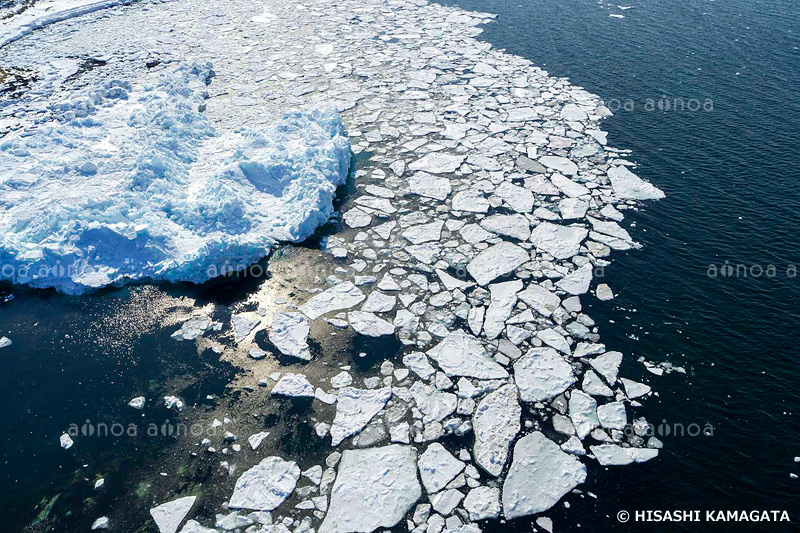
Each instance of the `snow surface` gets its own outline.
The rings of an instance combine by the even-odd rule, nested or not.
[[[294,461],[287,461],[275,456],[266,458],[242,474],[237,481],[228,506],[233,509],[245,509],[267,511],[271,511],[278,507],[294,490],[297,482],[300,477],[300,469]]]
[[[192,508],[196,500],[196,496],[186,496],[160,505],[154,508],[150,509],[150,513],[159,529],[160,533],[175,533],[183,520]]]
[[[27,35],[33,31],[53,23],[76,17],[113,6],[129,4],[135,0],[38,0],[33,4],[9,19],[4,20],[0,28],[0,48]]]
[[[343,452],[327,515],[318,529],[319,533],[370,532],[382,527],[386,529],[399,523],[423,493],[418,480],[416,453],[410,446],[390,445],[384,447],[359,450],[347,450]]]
[[[586,468],[577,458],[562,451],[560,447],[541,433],[537,431],[521,438],[514,446],[514,459],[503,486],[503,510],[505,518],[509,520],[546,511],[554,505],[567,493],[586,480],[587,473]]]
[[[336,188],[344,183],[349,171],[350,147],[338,112],[331,107],[289,111],[272,127],[236,130],[219,135],[202,111],[212,65],[184,62],[137,86],[114,78],[50,105],[49,117],[30,129],[12,132],[0,141],[0,196],[4,199],[0,225],[0,262],[6,265],[0,279],[74,293],[131,280],[153,280],[202,282],[232,270],[240,270],[266,256],[278,241],[300,242],[331,217]]]

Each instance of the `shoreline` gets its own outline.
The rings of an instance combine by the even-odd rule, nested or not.
[[[491,340],[483,338],[478,343],[496,354],[489,365],[484,357],[479,364],[509,372],[523,359],[536,366],[536,358],[522,354],[532,349],[561,368],[561,379],[572,372],[574,380],[596,371],[605,377],[588,388],[617,388],[618,399],[634,395],[616,380],[617,355],[591,365],[581,362],[613,353],[593,347],[580,356],[575,355],[578,342],[597,343],[590,317],[581,316],[579,302],[572,297],[587,294],[585,261],[573,258],[591,254],[595,265],[605,263],[609,246],[622,250],[634,248],[631,237],[617,223],[623,213],[605,207],[614,203],[615,189],[607,175],[617,152],[603,146],[600,128],[573,127],[569,123],[598,124],[604,111],[598,110],[599,98],[548,76],[525,60],[487,49],[487,46],[462,35],[478,35],[477,22],[489,17],[472,17],[457,10],[418,3],[419,11],[397,7],[379,23],[373,10],[360,3],[357,17],[375,16],[373,34],[385,36],[384,45],[394,58],[380,56],[381,50],[366,34],[354,36],[355,43],[330,38],[314,47],[320,59],[309,59],[332,77],[327,90],[352,82],[351,75],[337,76],[337,66],[328,71],[326,64],[354,63],[349,70],[363,77],[365,84],[339,91],[337,98],[355,153],[374,153],[356,172],[356,186],[365,188],[353,195],[343,209],[343,221],[351,228],[329,237],[327,248],[332,255],[321,254],[324,261],[331,261],[331,274],[339,279],[323,285],[327,289],[362,276],[376,279],[356,286],[366,299],[367,292],[383,294],[370,304],[376,318],[389,316],[390,322],[375,321],[371,316],[335,316],[341,322],[365,322],[362,332],[402,331],[408,356],[416,348],[425,352],[440,344],[453,330],[477,339],[488,323],[491,326]],[[457,409],[468,411],[470,398],[466,383],[451,392],[452,382],[465,377],[488,390],[508,390],[493,381],[459,374],[454,366],[444,378],[414,374],[398,379],[399,364],[381,378],[389,378],[394,397],[387,406],[416,405],[422,417],[404,415],[419,431],[409,434],[422,452],[428,437],[446,430],[437,406],[449,404],[456,396]],[[507,449],[516,435],[548,427],[558,410],[552,403],[564,390],[546,399],[526,403],[525,426],[502,444]],[[620,192],[653,196],[654,191],[629,177],[623,170],[615,170]],[[594,214],[596,222],[584,218],[586,214],[571,219],[566,232],[556,227],[566,212],[571,217],[583,210],[582,197],[593,197],[596,189],[603,208],[585,198],[586,209]],[[276,14],[273,23],[309,28],[304,12]],[[457,488],[475,489],[470,481],[491,489],[495,486],[485,470],[493,466],[479,465],[485,471]],[[449,421],[452,432],[465,431],[464,422],[474,420],[473,413],[457,414],[458,424]],[[209,113],[219,120],[230,108],[225,104],[215,111],[214,97],[209,101]],[[482,263],[474,259],[499,244],[510,243]],[[304,60],[271,66],[275,73],[290,71]],[[545,290],[559,301],[538,290],[528,291],[531,279],[541,279]],[[298,294],[288,302],[302,307],[314,293]],[[578,146],[569,133],[588,141],[579,147],[588,155],[571,155]],[[383,438],[375,442],[385,446],[395,424],[386,423]],[[319,510],[294,513],[295,526],[302,527],[301,516],[313,516]],[[429,31],[410,35],[400,29],[416,24]],[[478,393],[472,404],[473,411],[493,393]],[[539,247],[549,251],[531,256],[533,230]],[[318,25],[335,38],[335,21]],[[568,418],[573,426],[587,419],[572,412]],[[533,383],[533,390],[551,386],[553,379]],[[368,421],[371,434],[380,436],[380,424]],[[429,413],[419,407],[430,399],[434,404]],[[563,292],[552,291],[564,277]],[[471,510],[467,515],[446,513],[470,521]],[[432,378],[441,387],[422,385]],[[363,56],[347,60],[355,49]],[[472,278],[491,290],[476,288]],[[399,292],[401,302],[387,303]],[[269,315],[259,327],[269,329]],[[388,272],[397,287],[382,277]],[[557,311],[562,323],[549,318]],[[461,360],[455,367],[477,363]],[[507,341],[495,347],[499,335]]]

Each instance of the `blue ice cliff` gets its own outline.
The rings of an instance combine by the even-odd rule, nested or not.
[[[203,111],[211,65],[183,64],[159,74],[148,86],[136,87],[125,81],[114,80],[49,106],[47,118],[29,129],[9,133],[0,140],[0,279],[75,294],[94,288],[138,280],[203,282],[230,268],[241,268],[265,257],[277,242],[300,242],[331,217],[336,189],[347,180],[351,150],[339,115],[334,108],[287,112],[278,122],[262,130],[243,129],[219,134]]]

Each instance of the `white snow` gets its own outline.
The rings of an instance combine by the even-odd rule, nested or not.
[[[488,339],[493,339],[500,335],[504,329],[506,320],[510,318],[513,308],[517,301],[517,293],[522,290],[523,284],[521,280],[515,280],[509,282],[490,284],[489,288],[491,296],[491,302],[485,314],[483,329],[484,329],[484,336]]]
[[[475,436],[474,453],[474,461],[490,474],[496,477],[500,474],[508,459],[510,445],[520,430],[521,407],[517,398],[517,388],[513,385],[506,385],[484,397],[478,405],[473,418],[473,423]]]
[[[244,509],[260,511],[272,511],[291,495],[294,490],[301,473],[297,464],[292,461],[286,461],[276,456],[271,456],[261,460],[261,462],[246,471],[240,476],[235,485],[234,490],[229,502],[229,507],[233,509]]]
[[[283,375],[273,388],[271,394],[275,396],[310,398],[314,398],[314,388],[305,376],[301,374],[288,373]]]
[[[372,337],[379,337],[391,335],[395,332],[395,326],[391,323],[386,321],[378,317],[373,313],[361,311],[352,311],[348,313],[348,319],[351,325],[356,332],[362,335]]]
[[[346,438],[356,434],[362,430],[376,414],[380,412],[386,404],[391,396],[391,391],[388,387],[374,390],[358,389],[351,387],[344,387],[338,393],[336,414],[330,432],[332,439],[332,446],[337,446]]]
[[[314,296],[298,308],[312,320],[318,318],[323,315],[336,310],[348,309],[363,301],[366,297],[361,290],[349,281],[345,281],[334,286]]]
[[[475,337],[459,329],[449,333],[437,346],[426,353],[449,377],[462,376],[483,379],[495,379],[508,377],[508,373],[503,367],[489,357],[480,341]]]
[[[503,486],[503,511],[505,518],[509,520],[520,517],[544,512],[552,507],[567,493],[586,480],[586,467],[575,457],[561,450],[559,446],[537,431],[521,438],[514,446],[514,458]]]
[[[68,293],[82,293],[89,289],[136,280],[188,281],[197,283],[244,268],[266,256],[278,242],[302,242],[331,217],[336,188],[346,181],[351,150],[339,115],[333,107],[289,112],[274,126],[257,130],[245,128],[220,135],[198,107],[203,105],[210,64],[186,63],[162,71],[155,81],[137,85],[113,79],[52,103],[49,117],[27,131],[11,131],[0,143],[0,192],[4,199],[4,214],[0,221],[0,262],[12,266],[0,272],[0,278],[37,287],[52,287]]]
[[[186,496],[160,505],[154,508],[150,509],[150,513],[159,529],[160,533],[175,533],[183,520],[190,511],[196,500],[196,496]]]
[[[485,285],[499,277],[512,272],[518,267],[529,260],[529,254],[524,249],[510,242],[504,241],[483,251],[470,261],[467,266],[467,270],[472,277],[481,285]]]
[[[548,400],[566,391],[576,380],[570,365],[553,348],[534,348],[514,363],[514,378],[519,391],[521,400],[527,402],[539,402]]]
[[[416,452],[410,446],[396,445],[358,450],[345,450],[342,455],[337,477],[332,492],[328,511],[318,533],[337,533],[370,532],[380,528],[390,528],[400,522],[421,496],[422,492],[417,476],[417,465]]]
[[[608,175],[615,193],[619,198],[626,199],[645,200],[660,199],[665,196],[663,192],[651,184],[639,178],[624,166],[615,166],[608,171]]]
[[[578,253],[581,242],[585,239],[589,231],[583,228],[553,224],[549,222],[542,222],[534,228],[531,234],[530,239],[538,249],[548,253],[557,259],[563,259],[571,257]]]
[[[305,360],[311,360],[311,355],[307,341],[310,328],[307,318],[301,314],[296,312],[276,312],[273,316],[271,329],[269,335],[269,339],[283,354]]]
[[[646,448],[625,448],[611,444],[598,445],[590,446],[590,450],[601,465],[606,466],[618,466],[645,462],[658,456],[658,449]]]
[[[465,468],[465,464],[456,458],[439,443],[432,443],[418,459],[418,465],[422,482],[427,492],[431,494],[441,491]]]

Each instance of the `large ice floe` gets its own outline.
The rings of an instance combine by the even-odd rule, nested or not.
[[[331,217],[336,189],[346,181],[351,150],[337,111],[333,107],[288,112],[272,127],[218,133],[203,112],[206,87],[213,73],[210,64],[186,63],[160,73],[152,83],[141,86],[113,79],[50,106],[48,119],[22,131],[13,132],[0,140],[0,195],[4,201],[0,221],[0,261],[4,266],[2,279],[74,293],[130,280],[205,281],[231,270],[239,270],[266,256],[278,241],[301,242]]]

